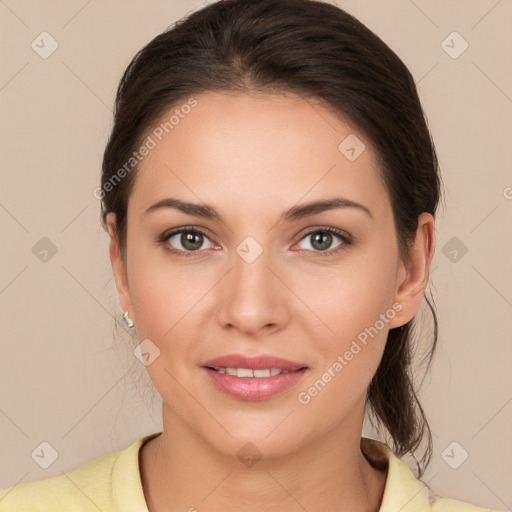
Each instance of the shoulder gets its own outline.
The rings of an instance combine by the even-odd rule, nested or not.
[[[453,499],[435,496],[432,501],[430,510],[433,512],[500,512],[498,511],[473,505],[467,502]]]
[[[372,465],[379,469],[387,468],[387,477],[383,496],[379,512],[395,512],[399,510],[403,512],[500,512],[491,509],[479,507],[463,501],[438,496],[423,482],[415,477],[407,465],[394,454],[387,444],[362,436],[361,441],[361,449]]]
[[[111,510],[108,503],[112,469],[118,458],[120,451],[98,459],[67,473],[57,476],[24,484],[20,484],[0,492],[0,512],[43,512],[50,511],[57,512],[67,510],[86,511],[99,509],[106,511]]]
[[[110,476],[111,471],[118,454],[110,454],[87,464],[68,473],[41,480],[18,485],[0,492],[0,512],[16,512],[29,511],[33,512],[52,511],[64,511],[68,507],[82,505],[79,510],[90,510],[85,507],[87,499],[91,504],[95,502],[102,511],[106,505],[105,501],[111,481]]]
[[[138,464],[138,454],[140,446],[148,439],[159,434],[153,434],[137,440],[130,446],[120,451],[102,457],[62,475],[11,487],[0,492],[0,512],[61,512],[73,510],[73,512],[86,512],[93,511],[112,512],[124,509],[123,505],[127,500],[138,501],[142,506],[139,510],[143,511],[147,510],[143,495]]]

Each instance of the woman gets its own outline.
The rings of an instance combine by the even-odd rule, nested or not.
[[[308,0],[226,0],[204,7],[159,36],[139,52],[124,73],[117,93],[114,126],[104,156],[101,184],[102,220],[110,236],[110,256],[124,322],[138,334],[141,358],[163,402],[163,431],[141,438],[131,446],[61,476],[12,488],[0,494],[0,509],[6,512],[34,510],[171,511],[265,510],[436,511],[480,511],[484,509],[459,501],[435,496],[421,479],[431,457],[432,443],[429,427],[415,393],[410,368],[413,323],[425,292],[435,245],[434,218],[441,192],[436,155],[411,74],[397,56],[360,22],[334,5]],[[393,446],[360,436],[366,410],[389,434]],[[423,442],[428,446],[418,465],[418,480],[398,457],[407,454],[415,455]]]

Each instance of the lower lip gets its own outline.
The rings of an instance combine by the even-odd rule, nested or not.
[[[227,394],[240,399],[246,400],[259,401],[268,399],[288,389],[296,384],[304,375],[307,370],[306,368],[284,374],[280,374],[275,376],[258,378],[259,377],[239,377],[219,372],[203,367],[206,372],[213,383],[217,388]]]

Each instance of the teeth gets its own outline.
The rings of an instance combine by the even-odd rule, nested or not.
[[[259,377],[257,378],[264,377],[270,377],[271,375],[271,370],[269,369],[254,369],[253,372],[254,377]],[[237,374],[238,376],[238,371]]]
[[[265,378],[281,374],[285,374],[291,372],[288,370],[283,370],[275,368],[265,369],[259,369],[233,368],[224,368],[214,368],[217,372],[244,378],[248,377]]]
[[[254,375],[253,370],[251,369],[237,368],[236,371],[236,376],[239,377],[253,377]]]

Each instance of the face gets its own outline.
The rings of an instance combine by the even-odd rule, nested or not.
[[[374,149],[366,136],[321,106],[292,95],[234,94],[208,92],[194,97],[197,102],[172,130],[148,132],[156,144],[140,164],[128,205],[126,260],[120,258],[115,235],[111,237],[111,257],[121,306],[133,320],[140,341],[146,343],[151,361],[146,370],[164,402],[164,419],[198,436],[221,452],[235,454],[248,440],[267,456],[282,455],[334,432],[349,428],[360,429],[367,387],[380,362],[389,329],[406,323],[414,316],[423,292],[433,245],[426,246],[422,228],[410,263],[400,259],[390,200],[379,175]],[[268,377],[243,377],[205,368],[207,361],[232,354],[248,357],[249,362],[224,361],[211,367],[251,368],[251,357],[270,356],[293,362],[291,373]],[[262,368],[281,368],[286,364],[269,361],[262,362]],[[203,206],[202,212],[189,207],[177,207],[177,201]],[[303,208],[306,204],[333,201],[330,206]],[[433,231],[431,216],[423,225]],[[114,227],[115,215],[109,214],[110,227]],[[169,120],[176,107],[161,119]]]

